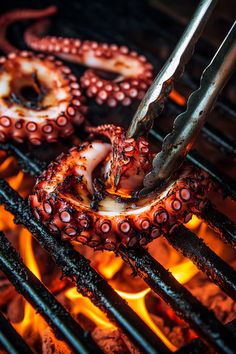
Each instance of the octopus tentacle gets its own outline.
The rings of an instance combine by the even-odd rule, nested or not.
[[[30,48],[42,52],[47,52],[66,60],[81,64],[90,68],[84,74],[81,78],[81,83],[88,97],[94,97],[98,104],[106,103],[109,107],[114,107],[119,103],[125,106],[129,105],[136,99],[142,99],[153,78],[152,65],[148,63],[146,58],[134,51],[130,51],[126,46],[118,46],[114,44],[98,43],[94,41],[80,41],[79,39],[48,36],[41,36],[45,29],[45,21],[43,20],[34,24],[26,30],[24,37],[27,44]],[[37,19],[37,10],[26,10],[19,12],[14,11],[3,16],[10,18],[9,24],[19,19]],[[99,74],[98,70],[106,71],[117,75],[116,79],[111,80],[106,79]],[[43,10],[39,12],[38,19],[55,13],[55,7],[50,7],[43,12]],[[8,50],[7,44],[3,44]],[[24,17],[21,13],[25,11]]]
[[[163,234],[169,233],[180,223],[188,222],[191,218],[192,214],[205,206],[206,196],[212,186],[206,173],[197,169],[184,166],[180,170],[177,178],[161,191],[155,191],[143,197],[134,197],[131,193],[137,191],[136,187],[125,196],[118,189],[115,194],[110,192],[110,183],[106,177],[107,168],[104,168],[116,152],[115,138],[111,138],[111,144],[97,140],[86,142],[79,147],[72,148],[69,153],[60,155],[55,162],[51,163],[48,168],[37,181],[34,190],[34,194],[30,196],[30,203],[36,217],[49,227],[55,235],[60,235],[64,239],[85,244],[96,249],[115,250],[121,242],[131,248],[137,243],[144,245]],[[115,131],[120,131],[119,139],[123,140],[122,129],[107,125],[96,128],[88,128],[93,133],[102,132],[108,136],[113,135]],[[132,181],[134,176],[128,173],[122,177]],[[134,163],[137,163],[140,150],[137,149],[137,155]],[[130,146],[134,146],[131,141]]]
[[[143,179],[145,175],[151,168],[151,158],[148,141],[143,137],[138,138],[136,142],[134,138],[127,139],[124,128],[114,125],[109,124],[96,127],[86,127],[87,132],[93,135],[101,135],[107,137],[112,144],[113,152],[110,157],[104,164],[104,177],[106,182],[106,186],[109,191],[114,194],[117,193],[126,195],[142,186]]]
[[[14,52],[18,52],[19,50],[12,45],[7,39],[7,30],[9,26],[13,23],[17,21],[21,21],[29,19],[37,19],[44,18],[53,14],[57,12],[57,8],[54,6],[49,6],[49,7],[41,10],[25,9],[16,9],[11,11],[4,14],[0,17],[0,48],[6,53]]]
[[[86,112],[87,108],[84,104],[84,98],[80,90],[80,87],[70,69],[50,55],[46,57],[43,53],[38,55],[24,51],[16,53],[11,53],[6,57],[0,57],[0,141],[6,141],[9,137],[21,143],[28,139],[33,145],[39,145],[43,141],[52,142],[56,142],[59,137],[65,137],[73,133],[75,124],[81,124],[84,120],[84,115]]]

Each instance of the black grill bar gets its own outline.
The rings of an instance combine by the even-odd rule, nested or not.
[[[215,145],[219,147],[221,151],[222,151],[225,153],[232,155],[232,156],[236,154],[236,148],[235,143],[223,135],[220,131],[209,124],[207,123],[206,122],[202,129],[202,134],[211,142]]]
[[[34,158],[31,155],[23,145],[18,146],[12,143],[13,142],[9,142],[7,143],[0,143],[0,149],[7,152],[11,154],[17,158],[20,165],[25,172],[32,175],[37,176],[41,174],[46,167],[45,163]]]
[[[65,340],[76,353],[91,353],[89,352],[103,353],[102,352],[89,335],[86,334],[80,326],[63,307],[31,271],[25,266],[22,260],[3,233],[0,231],[0,268],[16,288],[18,292],[24,296],[30,303],[44,318],[60,337],[61,339]]]
[[[182,225],[177,227],[168,235],[166,237],[168,241],[177,251],[182,253],[186,257],[188,258],[203,272],[215,283],[229,296],[236,301],[236,273],[232,267],[231,267],[208,247],[201,238],[199,238],[193,233],[188,229]]]
[[[185,345],[174,353],[179,354],[200,354],[198,353],[205,354],[205,353],[209,354],[209,349],[204,341],[203,341],[199,338],[197,338],[190,342]],[[235,333],[236,327],[236,320],[233,320],[225,325],[228,329]]]
[[[13,354],[33,354],[33,353],[27,344],[8,321],[0,311],[0,343],[2,347],[6,350],[6,352]],[[1,347],[0,350],[1,352]]]
[[[236,200],[236,190],[235,181],[230,177],[215,168],[211,163],[206,160],[196,152],[195,151],[191,151],[187,156],[187,160],[192,163],[197,167],[204,170],[205,171],[220,184],[221,188],[225,191],[226,195],[235,200]],[[155,130],[151,129],[153,130],[150,131],[151,136],[152,136],[162,143],[163,139],[167,135],[160,130],[161,129]]]
[[[92,302],[104,312],[106,313],[110,320],[119,326],[135,344],[145,352],[150,353],[171,353],[161,341],[127,304],[111,287],[90,265],[90,262],[80,254],[74,250],[70,244],[60,240],[48,232],[48,230],[38,221],[34,217],[30,208],[20,195],[10,187],[7,182],[1,179],[0,182],[0,201],[5,207],[9,211],[15,216],[15,222],[23,225],[33,234],[35,238],[48,253],[54,258],[56,263],[62,270],[64,275],[71,277],[75,280],[78,290],[83,295],[89,297]]]
[[[137,247],[134,249],[128,249],[124,246],[120,246],[119,251],[120,256],[130,265],[139,276],[143,278],[153,291],[159,295],[163,300],[173,308],[175,312],[190,324],[195,331],[199,334],[213,347],[220,353],[235,353],[235,337],[215,316],[212,311],[209,310],[205,307],[183,286],[174,278],[172,274],[168,271],[147,252],[142,247]]]
[[[236,246],[236,225],[223,214],[217,210],[209,203],[204,209],[199,216],[201,218],[208,223],[208,224],[212,229],[218,233],[223,240],[234,247]]]

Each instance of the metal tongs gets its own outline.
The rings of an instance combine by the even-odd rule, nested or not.
[[[175,170],[180,166],[189,150],[190,150],[209,113],[213,108],[219,94],[223,88],[236,66],[236,22],[235,22],[210,63],[202,74],[200,87],[194,92],[190,96],[187,103],[187,108],[185,112],[176,117],[173,126],[172,132],[165,137],[162,146],[162,151],[155,156],[153,160],[153,169],[144,177],[144,188],[140,194],[144,194],[160,186],[170,178]],[[127,137],[133,137],[145,133],[150,130],[154,120],[163,108],[165,99],[171,90],[174,81],[181,76],[185,65],[190,58],[194,47],[216,3],[216,0],[205,0],[200,3],[193,17],[180,40],[167,62],[157,76],[140,104],[127,133]]]

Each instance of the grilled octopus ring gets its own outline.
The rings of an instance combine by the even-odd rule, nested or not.
[[[26,42],[29,47],[37,51],[50,53],[58,57],[89,67],[81,78],[81,85],[85,90],[88,97],[94,97],[98,104],[106,104],[112,108],[119,104],[126,106],[130,105],[135,99],[142,99],[153,78],[152,65],[148,63],[146,58],[134,51],[130,51],[126,46],[118,46],[115,44],[98,43],[94,41],[82,41],[78,39],[57,37],[53,36],[41,36],[48,22],[44,20],[40,20],[27,29],[24,36]],[[56,12],[58,8],[51,6],[43,10],[31,10],[27,9],[15,10],[3,15],[0,19],[0,24],[2,35],[0,33],[0,45],[4,51],[13,51],[14,47],[6,41],[5,34],[7,27],[12,23],[18,20],[44,18]],[[108,80],[104,77],[104,73],[98,73],[98,69],[104,71],[116,74],[115,79]]]
[[[30,203],[35,216],[47,226],[56,235],[63,239],[81,243],[99,250],[115,250],[122,243],[129,247],[139,244],[144,245],[161,235],[171,232],[179,223],[186,223],[191,219],[192,213],[200,210],[204,207],[207,193],[211,185],[205,172],[184,166],[181,170],[177,179],[169,184],[167,188],[158,193],[154,192],[144,197],[135,197],[134,193],[141,187],[143,176],[150,167],[152,156],[146,139],[140,138],[136,141],[132,139],[125,139],[125,134],[122,128],[109,125],[105,125],[100,127],[88,129],[94,135],[98,133],[110,138],[112,144],[97,140],[87,141],[80,146],[72,148],[69,153],[60,155],[38,179],[34,189],[34,194],[30,196]]]
[[[43,141],[52,142],[56,142],[59,137],[65,137],[74,132],[73,124],[81,124],[84,120],[84,115],[86,109],[79,85],[68,67],[64,66],[62,62],[55,60],[52,56],[38,55],[27,52],[21,52],[17,53],[12,53],[5,57],[0,57],[0,141],[5,142],[9,137],[21,143],[25,140],[29,140],[33,145],[40,145]]]

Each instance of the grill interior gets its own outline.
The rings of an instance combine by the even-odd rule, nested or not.
[[[170,5],[168,12],[162,3],[157,1],[118,1],[113,3],[101,1],[70,1],[69,7],[64,3],[53,1],[59,8],[59,13],[53,19],[53,26],[50,30],[52,34],[120,44],[124,44],[148,57],[157,72],[170,53],[183,30],[184,18],[177,18]],[[16,223],[24,225],[33,235],[36,241],[51,255],[66,277],[71,278],[76,285],[79,292],[87,297],[108,316],[142,352],[153,353],[169,353],[170,349],[157,337],[145,323],[112,288],[108,283],[90,264],[89,260],[74,250],[72,246],[55,238],[44,226],[33,217],[27,202],[4,179],[0,178],[0,202],[14,215]],[[189,162],[207,171],[223,191],[224,195],[217,190],[212,194],[211,202],[198,217],[214,230],[221,239],[230,247],[234,247],[236,243],[236,228],[233,222],[233,207],[236,196],[235,175],[232,162],[235,157],[234,128],[236,113],[235,106],[235,76],[228,83],[218,101],[193,150],[187,157]],[[121,245],[117,254],[159,296],[200,336],[176,351],[182,353],[199,353],[209,352],[210,348],[215,352],[228,353],[235,353],[235,338],[232,329],[236,325],[235,321],[225,325],[185,287],[178,282],[171,273],[144,248],[138,247],[130,250]],[[0,236],[0,268],[16,288],[43,317],[54,330],[58,337],[66,342],[74,352],[102,352],[91,337],[23,263],[18,254],[1,231]],[[182,224],[167,237],[168,243],[182,255],[191,260],[205,275],[235,301],[236,278],[234,269],[199,237]],[[79,137],[84,138],[83,132],[78,130],[74,136],[58,144],[44,145],[36,148],[26,144],[20,145],[11,142],[0,145],[0,149],[15,157],[24,172],[36,177],[42,172],[48,162],[77,142]],[[221,14],[225,21],[221,32],[216,39],[209,29],[203,39],[198,44],[194,55],[176,86],[176,90],[186,99],[199,84],[199,76],[203,69],[209,62],[225,32],[230,27],[231,19]],[[127,127],[136,107],[111,109],[98,106],[90,99],[88,103],[90,108],[88,118],[92,124],[113,123]],[[164,111],[150,133],[154,149],[158,149],[163,138],[169,130],[175,116],[184,110],[183,102],[176,99],[167,99]],[[33,352],[2,314],[0,315],[0,341],[5,350],[16,353]],[[23,42],[23,30],[29,23],[16,23],[9,31],[9,39],[20,49],[26,48]],[[10,1],[1,5],[1,12],[16,7],[16,2]],[[36,1],[33,6],[40,8],[50,5],[51,1]],[[74,72],[79,77],[85,68],[69,64]],[[20,7],[33,7],[29,1],[21,1]],[[220,19],[215,12],[215,21]]]

